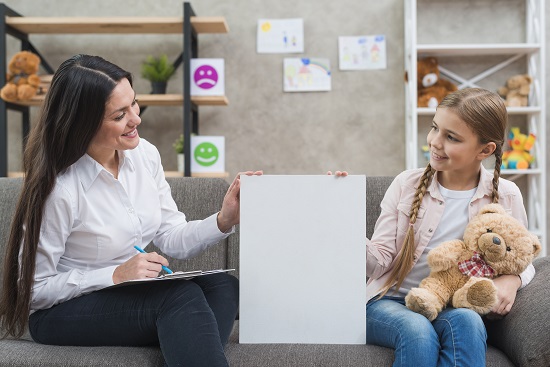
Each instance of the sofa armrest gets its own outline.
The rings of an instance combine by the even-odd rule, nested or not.
[[[535,259],[534,264],[537,273],[529,285],[518,292],[515,302],[509,314],[499,321],[485,321],[489,337],[488,342],[505,353],[516,366],[550,366],[550,307],[547,306],[550,299],[550,257]]]

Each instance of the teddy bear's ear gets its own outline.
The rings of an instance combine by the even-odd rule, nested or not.
[[[541,251],[542,247],[539,240],[538,236],[531,234],[531,235],[533,238],[533,253],[534,257],[537,257]]]
[[[34,62],[37,64],[40,64],[41,60],[39,56],[35,54],[31,54]]]
[[[491,203],[493,204],[488,204],[481,208],[481,209],[478,214],[480,215],[483,214],[491,213],[506,214],[506,212],[504,208],[499,204]]]

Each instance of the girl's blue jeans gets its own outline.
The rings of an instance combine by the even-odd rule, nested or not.
[[[386,296],[379,300],[375,298],[368,302],[366,308],[366,327],[367,343],[395,349],[394,367],[403,366],[419,366],[426,367],[433,366],[444,367],[449,366],[482,367],[486,365],[487,334],[481,316],[469,309],[449,307],[443,310],[432,323],[423,316],[408,309],[405,305],[404,298]]]
[[[101,346],[131,346],[160,345],[166,366],[202,366],[209,367],[228,366],[223,347],[227,342],[233,326],[238,307],[238,280],[229,274],[221,273],[193,278],[192,280],[171,280],[150,282],[114,288],[108,288],[78,297],[32,314],[29,320],[29,329],[34,340],[40,343],[55,345]]]

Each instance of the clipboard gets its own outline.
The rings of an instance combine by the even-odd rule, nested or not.
[[[188,271],[189,272],[178,271],[171,274],[164,274],[154,278],[150,278],[130,280],[116,284],[106,288],[111,288],[131,285],[140,284],[153,281],[157,281],[185,279],[189,280],[196,277],[201,276],[232,271],[236,269],[215,269],[213,270],[204,271],[200,270]]]

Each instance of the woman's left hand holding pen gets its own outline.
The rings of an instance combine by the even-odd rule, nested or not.
[[[169,266],[167,259],[155,252],[151,252],[149,253],[139,253],[134,256],[116,268],[112,276],[114,284],[117,284],[125,281],[137,279],[152,278],[157,277],[162,270],[162,266]]]

